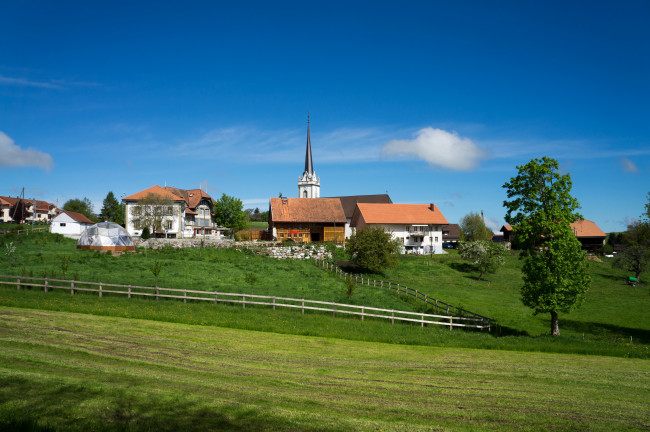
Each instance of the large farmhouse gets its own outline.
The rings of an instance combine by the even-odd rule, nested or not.
[[[442,232],[444,226],[449,224],[438,207],[433,204],[384,204],[358,203],[352,218],[352,229],[362,229],[367,226],[380,226],[402,242],[406,252],[421,253],[442,253],[443,236]]]
[[[149,227],[150,232],[157,237],[178,238],[190,238],[205,235],[217,235],[216,225],[212,222],[213,208],[213,200],[210,195],[200,189],[185,190],[173,187],[161,187],[157,185],[126,197],[122,200],[125,204],[125,226],[129,234],[133,236],[140,236],[145,226]]]

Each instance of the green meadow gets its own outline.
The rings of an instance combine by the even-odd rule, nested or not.
[[[516,256],[509,256],[504,269],[478,282],[477,272],[453,253],[434,257],[401,256],[398,266],[374,277],[397,282],[495,320],[491,333],[385,322],[381,320],[335,317],[330,314],[233,305],[95,295],[0,286],[0,431],[7,430],[544,430],[647,430],[650,426],[647,402],[650,390],[650,320],[647,313],[650,297],[647,283],[633,288],[624,285],[625,273],[604,262],[591,262],[592,287],[582,308],[560,316],[561,337],[548,337],[548,316],[535,316],[519,302],[520,264]],[[422,305],[388,290],[358,285],[349,300],[342,280],[307,261],[277,260],[236,249],[139,250],[134,254],[115,256],[76,250],[74,241],[47,234],[0,237],[0,274],[61,278],[65,261],[67,279],[150,286],[156,283],[150,268],[156,262],[162,263],[158,286],[292,297],[419,311]],[[258,279],[251,287],[244,277],[252,272]],[[16,249],[7,255],[8,243]]]

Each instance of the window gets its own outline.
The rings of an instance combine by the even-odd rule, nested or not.
[[[308,197],[308,193],[307,190],[304,190],[303,195],[304,198],[307,198]]]
[[[435,242],[437,243],[439,241],[437,235],[435,238]]]
[[[167,230],[171,230],[173,225],[173,222],[171,221],[165,221],[165,229]]]
[[[66,225],[66,223],[60,223],[61,228],[62,227],[65,227]]]

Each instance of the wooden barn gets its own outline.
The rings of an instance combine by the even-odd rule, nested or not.
[[[269,214],[269,233],[279,241],[308,242],[332,242],[343,243],[345,239],[345,227],[347,220],[339,198],[271,198]]]

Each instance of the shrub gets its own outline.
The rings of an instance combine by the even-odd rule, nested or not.
[[[144,240],[146,240],[150,238],[151,237],[151,233],[150,232],[149,227],[144,227],[141,234],[141,238]]]

